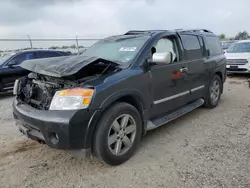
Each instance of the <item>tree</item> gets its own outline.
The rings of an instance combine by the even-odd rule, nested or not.
[[[49,47],[49,49],[60,49],[60,47],[56,46],[53,46]]]
[[[250,34],[246,31],[242,31],[244,32],[237,32],[239,33],[235,36],[235,40],[244,40],[248,39],[249,35]]]
[[[218,37],[220,40],[224,40],[226,37],[227,36],[223,33],[218,36]]]
[[[76,47],[76,45],[74,44],[70,46],[70,48],[75,49]]]
[[[70,47],[66,46],[62,46],[62,49],[68,49]]]

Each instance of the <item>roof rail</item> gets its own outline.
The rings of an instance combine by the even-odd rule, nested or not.
[[[128,32],[124,34],[127,35],[133,35],[140,34],[151,33],[149,31],[137,30],[130,30],[132,31],[128,31]]]
[[[178,29],[175,31],[184,32],[200,32],[213,33],[213,32],[207,29],[186,29],[188,30],[182,29]]]

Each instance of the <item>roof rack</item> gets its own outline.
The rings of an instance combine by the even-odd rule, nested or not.
[[[149,31],[137,30],[130,30],[132,31],[128,31],[128,32],[124,34],[127,35],[134,35],[139,34],[137,35],[142,34],[151,33]]]
[[[185,32],[200,32],[213,33],[213,32],[207,29],[186,29],[188,30],[182,29],[177,29],[174,31]]]

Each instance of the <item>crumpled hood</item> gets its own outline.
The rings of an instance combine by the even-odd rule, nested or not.
[[[103,60],[101,59],[96,57],[78,56],[64,56],[62,57],[45,58],[43,59],[29,60],[25,61],[20,65],[21,67],[30,71],[45,75],[56,77],[63,77],[73,75],[75,74],[83,68],[91,63],[95,62],[98,60]],[[102,61],[106,61],[108,60],[104,60]]]

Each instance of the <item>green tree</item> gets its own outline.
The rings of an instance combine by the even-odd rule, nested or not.
[[[69,47],[75,49],[76,47],[76,45],[74,44]]]
[[[62,46],[62,49],[68,49],[70,47],[66,46]]]
[[[49,47],[49,49],[60,49],[60,47],[56,46],[53,46]]]
[[[249,33],[246,31],[242,31],[244,32],[237,32],[239,33],[235,36],[235,40],[245,40],[249,38]]]
[[[226,39],[226,35],[223,33],[221,34],[217,37],[221,40],[222,40]]]

